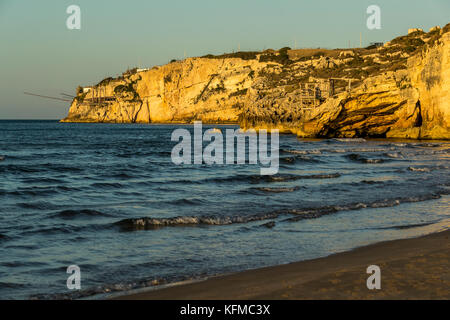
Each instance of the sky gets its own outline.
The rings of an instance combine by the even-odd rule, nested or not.
[[[426,30],[436,25],[443,26],[450,22],[450,0],[313,0],[189,0],[129,0],[125,1],[105,0],[39,0],[0,0],[0,119],[60,119],[66,116],[70,103],[43,99],[25,95],[24,91],[59,97],[61,93],[74,95],[77,85],[92,85],[109,76],[117,76],[130,67],[148,67],[165,64],[173,59],[237,51],[277,49],[287,46],[301,48],[346,48],[350,45],[358,48],[361,33],[364,47],[373,42],[386,42],[397,36],[405,34],[409,28],[417,27]],[[78,5],[81,10],[81,30],[70,30],[65,26],[68,15],[65,10],[71,5]],[[365,24],[369,16],[366,12],[368,5],[378,5],[381,9],[381,30],[369,30]]]

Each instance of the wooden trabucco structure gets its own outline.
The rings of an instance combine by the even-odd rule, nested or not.
[[[302,108],[306,109],[310,109],[315,107],[319,105],[326,99],[335,95],[336,93],[336,81],[345,81],[349,83],[347,89],[349,93],[351,90],[351,85],[353,81],[359,81],[359,79],[345,78],[331,78],[327,79],[320,79],[314,82],[299,83],[300,91],[300,103]]]
[[[302,108],[313,108],[319,105],[324,99],[322,96],[322,91],[320,87],[320,83],[313,82],[310,82],[306,83],[301,83],[299,84],[300,90],[300,103]]]
[[[92,106],[99,105],[110,102],[112,102],[116,101],[116,98],[112,96],[107,96],[106,93],[106,89],[105,87],[101,87],[97,88],[93,87],[91,90],[91,94],[92,98],[85,98],[83,102]]]

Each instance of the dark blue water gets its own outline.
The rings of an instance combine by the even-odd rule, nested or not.
[[[346,141],[332,140],[300,140],[290,135],[280,135],[280,172],[274,177],[261,177],[258,165],[174,165],[171,161],[171,132],[180,126],[193,130],[191,126],[104,124],[61,124],[54,121],[0,121],[0,178],[0,298],[70,298],[87,297],[219,274],[319,257],[384,240],[412,237],[449,228],[450,208],[450,146],[449,142],[369,140]],[[67,267],[74,264],[81,268],[81,291],[71,292],[66,287]]]

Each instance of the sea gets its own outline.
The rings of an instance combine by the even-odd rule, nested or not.
[[[383,241],[415,237],[445,230],[450,227],[450,142],[376,139],[300,139],[293,135],[279,135],[279,173],[269,176],[261,176],[259,164],[173,164],[171,154],[176,143],[170,138],[174,130],[182,128],[194,132],[191,125],[123,124],[73,124],[54,121],[5,121],[0,122],[0,299],[100,299],[140,290],[151,290],[181,282],[201,280],[213,276],[322,257]],[[80,289],[68,289],[69,266],[78,266],[80,273]],[[204,125],[203,130],[214,128],[224,131],[238,126]]]

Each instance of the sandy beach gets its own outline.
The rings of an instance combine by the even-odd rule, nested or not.
[[[247,271],[230,275],[216,277],[200,282],[116,297],[115,299],[151,299],[172,300],[247,299],[450,299],[450,244],[449,240],[450,230],[442,232],[417,238],[384,242],[368,246],[318,259]],[[369,275],[365,271],[369,265],[378,265],[381,270],[381,290],[368,290],[366,284]]]

